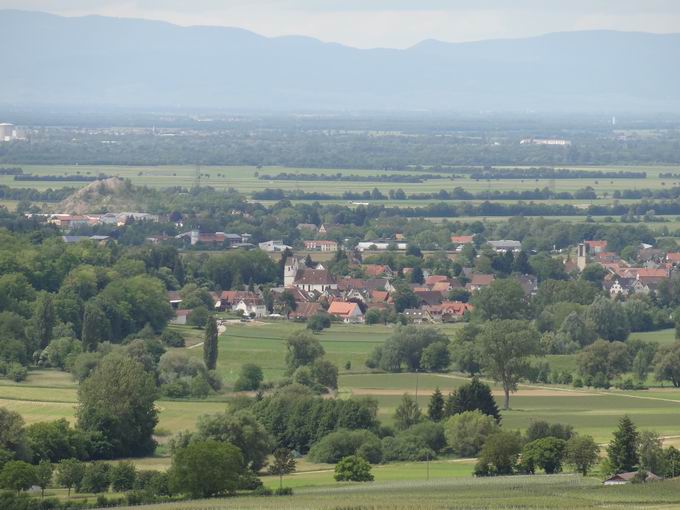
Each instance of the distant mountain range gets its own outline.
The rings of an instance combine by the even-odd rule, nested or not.
[[[606,31],[555,33],[533,38],[452,44],[429,40],[407,49],[357,49],[304,37],[264,37],[239,28],[182,27],[163,22],[93,16],[70,18],[35,12],[0,10],[0,32],[4,47],[0,54],[0,103],[26,104],[146,107],[197,107],[251,110],[390,110],[491,111],[614,112],[623,111],[680,112],[680,34],[659,35],[655,34]]]

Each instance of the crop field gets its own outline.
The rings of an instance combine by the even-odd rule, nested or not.
[[[377,188],[385,194],[391,189],[402,189],[407,193],[421,193],[434,192],[459,186],[468,191],[478,193],[511,190],[531,190],[549,187],[558,192],[572,192],[590,185],[605,201],[615,190],[647,188],[652,189],[662,189],[680,185],[680,180],[661,178],[660,173],[680,173],[679,167],[665,166],[649,166],[631,167],[621,166],[583,167],[569,166],[570,169],[613,171],[647,171],[647,179],[512,179],[478,180],[463,176],[454,178],[430,179],[420,183],[374,182],[333,181],[332,187],[337,194],[344,191],[361,192]],[[395,171],[383,170],[268,167],[258,168],[250,166],[213,166],[200,168],[201,184],[221,189],[234,188],[248,195],[266,188],[279,188],[285,190],[317,191],[327,188],[327,182],[296,180],[261,180],[258,175],[276,175],[280,173],[313,174],[333,175],[339,173],[367,176],[392,174],[397,175],[418,175],[416,171]],[[156,187],[180,186],[191,187],[195,181],[197,169],[193,166],[107,166],[85,165],[21,165],[25,173],[40,175],[72,175],[95,176],[101,174],[130,178],[134,184]],[[41,189],[85,186],[85,182],[14,181],[12,176],[0,176],[0,185]],[[413,201],[406,201],[412,205],[421,205],[434,201],[426,200],[418,204]],[[590,201],[572,201],[588,205]]]
[[[527,476],[501,477],[491,479],[459,478],[453,475],[449,478],[424,481],[378,481],[371,483],[337,484],[333,487],[298,489],[293,497],[240,497],[154,505],[146,507],[150,510],[186,510],[259,509],[378,510],[397,509],[401,510],[420,509],[432,510],[441,509],[497,509],[520,508],[551,509],[577,509],[606,508],[615,510],[632,508],[643,509],[671,509],[680,508],[680,481],[676,480],[653,484],[604,487],[596,478],[583,478],[577,475]]]

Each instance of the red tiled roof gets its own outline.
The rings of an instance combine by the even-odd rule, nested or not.
[[[315,269],[306,269],[299,271],[294,283],[296,284],[311,285],[325,285],[334,283],[333,278],[327,270]]]
[[[451,236],[451,243],[456,244],[469,244],[473,242],[473,235],[462,235],[460,236]]]
[[[358,308],[358,304],[353,302],[333,301],[330,305],[328,309],[328,314],[336,315],[342,317],[348,317]]]
[[[296,309],[289,314],[294,318],[307,318],[315,314],[321,310],[321,304],[314,302],[296,302]]]
[[[425,284],[428,285],[433,285],[436,283],[444,282],[448,282],[449,281],[449,277],[444,275],[430,275],[432,276],[428,276],[425,280]]]
[[[364,273],[369,276],[376,277],[382,275],[387,271],[391,271],[390,270],[389,266],[376,264],[367,264],[362,266]]]
[[[585,244],[591,248],[597,248],[606,249],[607,245],[607,241],[605,240],[588,240],[584,242],[586,243]]]
[[[680,252],[670,252],[666,254],[666,260],[670,262],[680,262]]]

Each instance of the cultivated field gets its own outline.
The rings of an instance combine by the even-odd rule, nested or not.
[[[272,498],[242,497],[214,500],[207,500],[148,506],[148,510],[289,509],[347,510],[418,509],[432,510],[439,509],[491,509],[529,508],[542,509],[577,509],[606,508],[614,510],[631,508],[644,509],[680,509],[680,481],[675,480],[658,484],[635,485],[603,487],[598,479],[567,475],[539,476],[527,476],[502,477],[491,479],[455,478],[425,481],[374,482],[369,484],[338,484],[331,488],[312,488],[297,490],[293,497]]]
[[[332,193],[370,191],[375,188],[386,194],[389,190],[401,188],[407,193],[430,193],[459,186],[470,192],[517,191],[548,187],[557,192],[571,192],[590,186],[600,195],[622,189],[662,189],[680,185],[680,179],[659,178],[659,173],[680,173],[680,168],[671,166],[628,166],[602,166],[594,167],[568,166],[569,170],[642,171],[647,173],[647,179],[515,179],[477,180],[464,176],[455,178],[431,179],[421,183],[371,182],[333,181]],[[270,188],[311,192],[328,189],[325,181],[285,180],[260,180],[257,175],[276,175],[280,173],[311,174],[355,174],[364,176],[392,174],[397,175],[418,175],[416,171],[395,171],[383,170],[268,167],[258,168],[250,166],[213,166],[200,168],[201,184],[221,189],[234,188],[246,194]],[[123,166],[69,165],[20,165],[24,172],[40,175],[71,175],[79,173],[85,176],[96,176],[100,174],[130,178],[134,184],[160,188],[171,186],[193,186],[196,176],[196,168],[192,166]],[[0,176],[0,185],[41,189],[84,186],[87,182],[14,181],[12,176]],[[433,201],[410,201],[413,206]],[[572,202],[588,205],[591,201],[577,200]]]

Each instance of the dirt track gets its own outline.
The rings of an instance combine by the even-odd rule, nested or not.
[[[512,396],[554,397],[602,396],[602,393],[593,393],[580,391],[541,389],[520,389],[512,394]],[[414,394],[413,388],[405,389],[382,389],[360,388],[350,389],[352,395],[357,396],[373,395],[380,396],[400,396],[405,393],[410,394]],[[420,395],[429,395],[435,390],[424,388],[418,391]],[[493,390],[492,393],[495,396],[504,396],[503,390]]]

